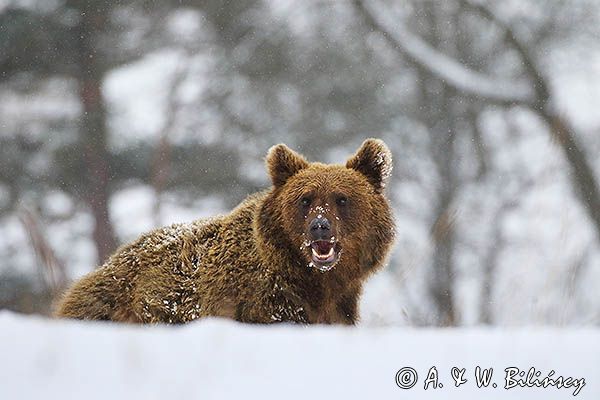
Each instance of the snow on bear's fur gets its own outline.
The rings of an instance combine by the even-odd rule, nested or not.
[[[270,189],[251,195],[228,215],[157,229],[122,247],[101,267],[81,279],[70,288],[59,303],[56,316],[66,318],[144,323],[184,323],[205,316],[221,316],[244,322],[261,323],[281,322],[354,324],[358,318],[357,305],[363,284],[369,275],[383,266],[394,238],[394,222],[384,189],[392,167],[391,153],[381,140],[367,139],[345,165],[310,163],[283,144],[272,147],[267,154],[267,166],[273,185]]]

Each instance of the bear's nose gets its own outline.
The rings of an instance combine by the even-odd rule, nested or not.
[[[314,240],[324,240],[322,239],[328,240],[330,235],[331,229],[331,224],[327,218],[321,217],[323,218],[316,218],[312,220],[309,226],[310,232]]]

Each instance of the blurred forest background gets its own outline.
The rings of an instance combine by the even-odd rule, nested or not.
[[[369,282],[361,305],[364,325],[600,325],[600,47],[600,2],[593,0],[400,0],[280,0],[219,1],[215,0],[0,0],[0,308],[47,314],[53,297],[71,280],[99,265],[117,246],[154,227],[227,211],[252,192],[269,184],[262,162],[269,146],[282,141],[314,160],[343,163],[367,136],[385,139],[395,155],[395,169],[388,191],[398,223],[397,243],[388,268]]]

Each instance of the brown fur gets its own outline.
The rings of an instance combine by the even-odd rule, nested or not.
[[[250,196],[228,215],[157,229],[122,247],[101,267],[76,282],[63,298],[56,313],[57,317],[142,323],[183,323],[205,316],[221,316],[245,322],[266,323],[285,321],[304,323],[333,323],[354,324],[358,317],[358,301],[365,279],[383,265],[392,243],[394,226],[390,209],[382,191],[391,167],[391,155],[382,140],[368,139],[345,166],[310,163],[284,145],[273,146],[267,157],[267,166],[273,182],[272,189]],[[315,203],[327,205],[342,251],[338,262],[332,270],[324,272],[308,267],[310,259],[302,244],[305,236],[307,215],[298,204],[308,192],[313,196]],[[349,200],[346,207],[329,206],[341,192]]]

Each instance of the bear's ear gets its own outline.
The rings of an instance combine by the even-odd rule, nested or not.
[[[309,164],[301,155],[295,152],[283,144],[278,144],[269,149],[266,159],[267,167],[271,177],[274,187],[281,187],[288,179],[299,171],[309,166]]]
[[[353,169],[363,174],[374,187],[377,193],[381,193],[385,187],[386,182],[390,175],[392,170],[392,155],[386,144],[382,140],[370,138],[364,141],[356,154],[347,161],[346,167]]]

